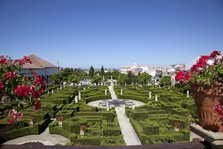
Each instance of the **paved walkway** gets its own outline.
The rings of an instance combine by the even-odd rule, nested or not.
[[[108,87],[111,95],[112,100],[113,99],[117,99],[117,97],[115,93],[113,88],[113,84],[110,84],[112,85]]]
[[[59,144],[64,145],[69,142],[70,142],[70,140],[62,136],[54,134],[50,134],[49,131],[49,127],[47,127],[45,131],[39,135],[30,135],[18,138],[11,140],[8,141],[3,144],[3,145],[18,144],[22,144],[30,142],[40,142],[45,145],[54,145]]]
[[[125,106],[121,106],[119,107],[115,107],[115,109],[119,123],[123,137],[124,137],[124,140],[127,146],[132,145],[141,145],[141,143],[136,133],[129,120],[125,114]],[[111,94],[112,99],[117,99],[117,97],[113,89],[113,87],[112,83],[110,87],[109,85],[109,90]]]

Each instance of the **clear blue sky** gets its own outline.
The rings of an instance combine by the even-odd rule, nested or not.
[[[0,0],[0,54],[8,55],[13,58],[18,58],[27,55],[34,54],[52,63],[57,64],[57,59],[62,67],[77,67],[88,68],[92,65],[96,68],[100,68],[102,64],[106,68],[117,68],[125,64],[142,63],[152,66],[167,66],[178,63],[186,63],[199,55],[209,54],[214,49],[223,50],[223,0]]]

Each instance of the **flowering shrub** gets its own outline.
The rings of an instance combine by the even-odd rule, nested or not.
[[[18,112],[14,109],[12,109],[9,115],[8,123],[11,124],[16,120],[19,122],[21,121],[23,114],[22,112]]]
[[[194,83],[206,85],[217,84],[222,84],[223,82],[223,52],[219,51],[214,51],[209,55],[211,56],[203,56],[198,60],[196,64],[193,65],[189,71],[185,72],[186,71],[181,71],[176,74],[175,80],[180,82],[183,83],[189,82]]]
[[[24,76],[19,73],[23,65],[27,63],[32,63],[29,57],[25,56],[21,59],[13,60],[9,57],[2,55],[4,56],[0,56],[0,98],[3,96],[8,96],[10,99],[12,103],[17,103],[17,105],[15,105],[17,109],[13,108],[9,115],[9,123],[13,123],[14,121],[15,120],[20,121],[22,117],[22,113],[15,110],[19,110],[19,106],[24,102],[25,102],[31,105],[34,105],[34,111],[37,111],[41,106],[41,102],[40,97],[41,93],[45,90],[45,84],[43,80],[39,77],[38,77],[36,72],[32,72],[33,76],[32,78],[28,78],[27,76]]]

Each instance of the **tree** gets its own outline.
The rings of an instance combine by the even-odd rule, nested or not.
[[[62,82],[63,76],[62,77],[61,73],[55,73],[51,75],[50,78],[50,82],[52,82],[54,84],[60,84]]]
[[[64,81],[68,81],[68,78],[71,73],[72,75],[73,69],[71,68],[66,68],[60,72],[62,76],[62,80]]]
[[[103,76],[105,75],[104,67],[102,65],[100,75]]]
[[[160,83],[161,86],[170,86],[171,84],[171,77],[169,76],[165,76],[161,78]]]
[[[117,79],[120,73],[118,70],[113,69],[112,73],[112,77],[113,79]]]
[[[145,85],[149,83],[150,81],[151,83],[151,77],[148,73],[144,72],[145,73],[140,74],[142,73],[139,73],[137,78],[137,82],[143,85]]]
[[[109,71],[105,73],[105,79],[110,79],[112,75],[112,73],[113,72]]]
[[[92,78],[94,75],[94,70],[93,66],[91,66],[89,72],[89,76]]]
[[[130,70],[127,74],[128,79],[127,80],[127,84],[130,85],[131,85],[131,84],[136,82],[136,77]]]
[[[126,74],[122,74],[120,73],[117,79],[117,83],[121,85],[123,85],[127,82],[128,78]]]
[[[98,85],[99,82],[102,82],[102,77],[99,75],[94,75],[91,82],[94,83],[96,83]]]
[[[80,77],[75,74],[71,74],[70,76],[69,74],[68,81],[71,83],[79,83],[80,81]]]

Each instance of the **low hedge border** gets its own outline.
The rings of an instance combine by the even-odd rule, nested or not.
[[[109,127],[105,127],[104,129],[103,127],[102,133],[103,131],[103,136],[118,136],[122,134],[120,128],[121,127],[111,127],[113,128]]]
[[[72,133],[70,133],[70,132],[65,130],[61,127],[55,125],[55,122],[54,124],[52,123],[50,124],[49,125],[49,132],[52,134],[58,134],[63,136],[69,139],[70,139],[71,142],[74,142],[76,139],[76,135]]]
[[[97,96],[92,96],[84,98],[83,100],[87,101],[85,102],[87,103],[98,100],[105,99],[109,99],[112,97],[109,95],[95,95]]]
[[[130,99],[140,101],[146,103],[148,102],[147,98],[143,97],[144,96],[140,96],[126,95],[121,95],[117,98],[122,99]]]
[[[22,128],[16,129],[9,131],[8,131],[0,136],[0,140],[5,142],[6,141],[20,137],[28,135],[39,134],[45,130],[45,129],[48,125],[50,121],[50,119],[48,118],[44,120],[39,122],[40,123],[36,123],[32,126],[27,126]],[[2,141],[1,143],[3,143]]]
[[[80,137],[74,140],[75,145],[85,145],[100,146],[101,144],[101,137],[96,137],[98,136],[94,137],[90,137],[84,136],[86,137]]]

